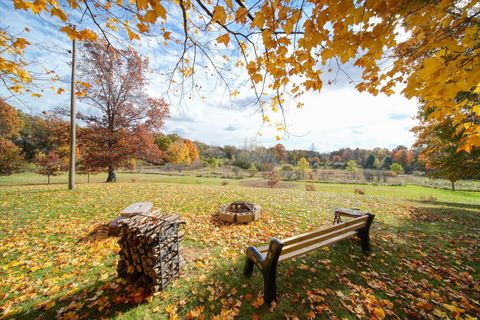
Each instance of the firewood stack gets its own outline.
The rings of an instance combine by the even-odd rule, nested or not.
[[[124,219],[120,221],[120,238],[118,243],[120,247],[119,260],[117,267],[117,272],[119,276],[133,282],[137,283],[148,284],[153,292],[163,290],[169,282],[179,276],[181,266],[183,266],[184,262],[180,254],[180,242],[185,234],[179,230],[184,221],[180,220],[178,215],[163,215],[156,213],[147,215],[137,215]]]

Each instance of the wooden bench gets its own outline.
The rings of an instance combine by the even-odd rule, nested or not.
[[[335,214],[337,217],[337,212],[345,213],[341,215],[352,219],[345,222],[340,222],[329,227],[321,228],[305,233],[282,240],[275,238],[271,239],[269,245],[260,247],[249,246],[246,251],[246,263],[244,271],[245,276],[250,277],[253,272],[254,264],[258,267],[263,274],[264,284],[264,300],[268,306],[276,299],[276,270],[278,262],[301,256],[312,251],[323,247],[332,245],[340,241],[357,235],[361,241],[362,250],[365,252],[370,252],[369,233],[370,227],[374,219],[374,214],[368,213],[365,214],[357,212],[353,214],[350,212],[342,212],[341,209],[335,209]]]

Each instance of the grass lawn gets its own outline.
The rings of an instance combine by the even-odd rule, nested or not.
[[[84,319],[99,318],[132,319],[188,319],[192,318],[243,319],[286,319],[426,318],[474,319],[480,312],[480,193],[451,191],[412,186],[362,186],[366,195],[354,195],[354,185],[315,184],[316,191],[305,191],[305,184],[297,183],[288,188],[274,189],[241,186],[239,180],[162,176],[143,174],[119,174],[120,182],[115,184],[79,184],[74,192],[67,191],[65,184],[17,186],[19,177],[0,177],[0,247],[0,319]],[[116,278],[116,262],[118,249],[116,238],[106,237],[106,224],[131,202],[150,201],[164,212],[179,212],[186,221],[184,246],[197,254],[186,266],[181,277],[161,293],[149,296]],[[266,243],[272,237],[283,238],[310,229],[331,224],[333,207],[356,207],[377,214],[371,232],[373,253],[364,257],[357,240],[351,239],[296,259],[280,263],[277,276],[278,304],[270,309],[261,304],[263,281],[257,269],[249,280],[242,275],[246,246]],[[262,219],[248,225],[228,225],[217,223],[213,216],[220,204],[239,199],[258,203],[265,209]],[[94,176],[94,181],[103,181],[105,176]]]

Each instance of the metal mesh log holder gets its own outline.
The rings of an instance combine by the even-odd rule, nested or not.
[[[153,292],[163,290],[169,282],[178,277],[180,273],[180,269],[184,263],[180,253],[180,243],[183,237],[184,233],[180,231],[180,226],[186,223],[180,219],[178,215],[138,215],[121,220],[120,225],[120,236],[119,243],[120,247],[119,260],[117,267],[117,272],[119,276],[133,282],[148,285]]]

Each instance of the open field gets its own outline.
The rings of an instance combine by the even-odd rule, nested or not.
[[[472,319],[480,313],[480,193],[434,189],[415,186],[362,186],[366,195],[354,195],[352,185],[315,183],[316,191],[305,191],[305,183],[293,183],[292,187],[275,189],[241,186],[239,180],[190,177],[174,177],[143,174],[120,174],[118,184],[80,184],[74,192],[69,192],[64,185],[0,186],[0,277],[2,281],[0,288],[0,318],[33,319],[84,319],[104,317],[119,319],[147,319],[206,318],[229,319],[235,316],[240,319],[288,319],[374,318],[445,318]],[[123,208],[135,201],[151,201],[164,212],[179,212],[187,222],[185,245],[195,256],[187,265],[181,278],[163,292],[154,296],[148,296],[117,279],[115,270],[117,251],[116,239],[106,236],[106,225]],[[277,283],[280,302],[271,310],[261,304],[262,279],[257,269],[251,279],[243,277],[244,250],[248,245],[265,243],[272,237],[282,238],[317,227],[332,224],[332,207],[357,207],[377,214],[371,231],[373,254],[364,257],[356,240],[348,240],[331,247],[279,265]],[[264,209],[263,219],[248,225],[226,225],[215,220],[214,215],[219,205],[234,200],[246,200],[260,204]],[[93,176],[96,181],[104,181],[105,175]]]
[[[235,174],[230,167],[222,167],[218,168],[213,171],[207,168],[191,170],[176,171],[163,169],[163,167],[151,167],[153,168],[140,169],[136,172],[118,172],[117,175],[119,183],[137,183],[146,182],[150,183],[163,182],[195,183],[210,184],[216,184],[227,179],[228,183],[238,185],[238,179],[251,179],[250,174],[245,170],[241,169]],[[389,177],[386,183],[374,181],[366,181],[361,172],[356,173],[357,179],[352,179],[351,174],[343,170],[327,170],[319,169],[316,174],[316,178],[312,180],[296,181],[301,184],[308,183],[318,183],[323,184],[327,183],[342,184],[358,184],[362,185],[366,184],[395,185],[411,185],[450,190],[451,184],[449,181],[440,179],[431,179],[423,176],[407,175],[401,175],[397,177]],[[47,177],[31,172],[18,173],[10,176],[0,176],[0,186],[5,185],[34,185],[47,183]],[[480,181],[476,180],[465,181],[457,181],[455,186],[458,191],[480,191]],[[51,177],[51,184],[67,184],[68,176],[65,172],[58,176]],[[90,176],[90,183],[100,183],[106,181],[106,174],[102,173]],[[76,183],[80,184],[84,184],[88,182],[87,176],[83,175],[76,175]],[[255,179],[262,179],[261,173],[257,173]]]

